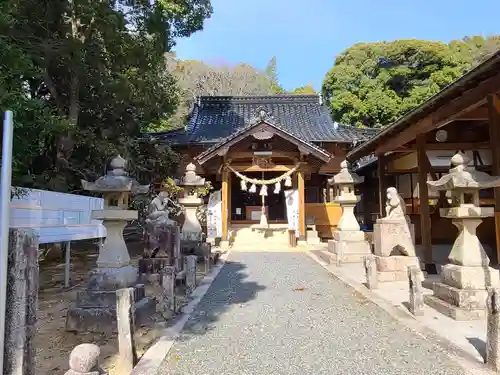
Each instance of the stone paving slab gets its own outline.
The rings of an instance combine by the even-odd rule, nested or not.
[[[171,350],[160,368],[159,375],[219,375],[250,374],[254,375],[333,374],[364,374],[449,375],[468,374],[465,370],[452,361],[440,347],[417,335],[377,306],[329,273],[305,253],[266,252],[260,253],[233,252],[187,323],[184,331]]]

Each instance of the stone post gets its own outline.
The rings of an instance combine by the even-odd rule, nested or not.
[[[186,276],[186,294],[191,294],[196,287],[196,272],[197,256],[193,255],[190,255],[185,257]]]
[[[83,343],[79,345],[74,348],[70,354],[69,363],[70,370],[66,371],[65,375],[102,375],[107,374],[99,365],[100,347],[94,344]]]
[[[346,161],[341,162],[341,171],[327,182],[335,186],[336,195],[334,200],[342,207],[342,215],[340,219],[336,230],[333,235],[333,240],[328,241],[328,250],[331,254],[331,256],[336,258],[336,263],[338,267],[343,263],[358,263],[362,262],[365,256],[371,254],[371,250],[369,245],[365,238],[364,232],[362,232],[354,214],[354,209],[361,197],[355,194],[355,186],[363,182],[365,177],[359,176],[350,169],[350,164]]]
[[[479,190],[500,187],[500,177],[491,176],[468,166],[469,160],[465,154],[459,152],[451,158],[452,169],[437,181],[427,181],[428,187],[434,191],[450,191],[452,196],[452,207],[440,209],[440,216],[450,218],[459,231],[448,259],[449,263],[441,268],[441,281],[434,283],[434,292],[432,296],[425,296],[425,302],[432,307],[444,314],[456,320],[472,320],[484,318],[486,314],[487,286],[497,287],[500,279],[499,271],[488,266],[490,261],[476,233],[476,228],[482,222],[482,218],[494,216],[494,207],[480,207]]]
[[[378,287],[378,279],[376,263],[375,258],[373,255],[369,255],[364,257],[364,264],[366,276],[366,286],[370,289],[377,289]]]
[[[183,262],[181,254],[181,231],[179,226],[176,226],[175,232],[175,236],[174,253],[173,251],[174,260],[175,272],[181,272],[183,268]]]
[[[494,369],[495,371],[500,372],[500,289],[492,287],[488,287],[487,290],[488,294],[487,303],[487,309],[488,313],[487,318],[487,329],[486,352],[486,363]]]
[[[408,266],[409,290],[409,310],[413,315],[418,316],[422,316],[424,313],[424,308],[423,289],[422,285],[423,277],[422,279],[423,274],[420,267],[414,266]]]
[[[9,233],[7,289],[6,311],[5,322],[4,375],[30,375],[35,374],[35,349],[33,341],[36,330],[36,316],[38,300],[39,277],[38,260],[38,241],[36,232],[28,229],[11,229]]]
[[[176,307],[175,284],[176,278],[175,267],[171,266],[163,267],[161,278],[161,286],[160,307],[163,312],[169,311],[176,312]]]
[[[118,339],[119,349],[118,374],[128,374],[131,372],[137,361],[136,349],[134,339],[135,326],[134,321],[134,312],[135,308],[134,295],[134,288],[124,288],[116,291],[117,299],[117,317]]]

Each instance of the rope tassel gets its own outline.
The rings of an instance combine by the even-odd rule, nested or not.
[[[240,183],[241,185],[241,190],[243,191],[247,191],[247,186],[245,181],[243,180],[242,179]]]

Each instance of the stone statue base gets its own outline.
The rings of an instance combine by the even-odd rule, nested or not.
[[[390,256],[385,256],[375,255],[374,257],[376,265],[377,275],[377,281],[380,282],[408,281],[408,270],[407,270],[409,266],[417,266],[420,270],[420,263],[418,257],[410,256],[398,256],[394,255]],[[422,277],[423,280],[423,274]]]
[[[365,233],[361,231],[334,231],[333,240],[328,240],[328,251],[330,254],[331,262],[342,263],[362,263],[365,256],[371,254],[371,249],[369,243],[365,239]]]
[[[69,309],[66,318],[66,331],[75,332],[88,332],[117,333],[116,312],[116,290],[90,290],[88,289],[78,293],[76,305]],[[150,318],[156,311],[156,300],[145,296],[145,289],[143,284],[134,285],[135,315],[135,321],[137,325],[147,324]]]
[[[487,295],[486,286],[490,286],[498,287],[500,278],[499,271],[490,267],[482,266],[464,266],[452,264],[448,264],[442,267],[441,274],[441,282],[433,283],[433,295],[424,297],[425,303],[445,315],[459,321],[474,320],[483,319],[486,315],[486,305]]]
[[[416,256],[414,242],[415,244],[414,224],[411,223],[408,217],[402,220],[398,220],[378,219],[374,227],[374,254],[381,256],[401,255]]]

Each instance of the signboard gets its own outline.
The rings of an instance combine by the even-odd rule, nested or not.
[[[209,197],[207,208],[207,238],[213,238],[222,237],[222,198],[221,189],[211,193]]]
[[[285,190],[284,192],[286,205],[286,209],[288,224],[288,230],[295,230],[296,237],[300,237],[299,228],[299,193],[297,189],[291,190]]]

